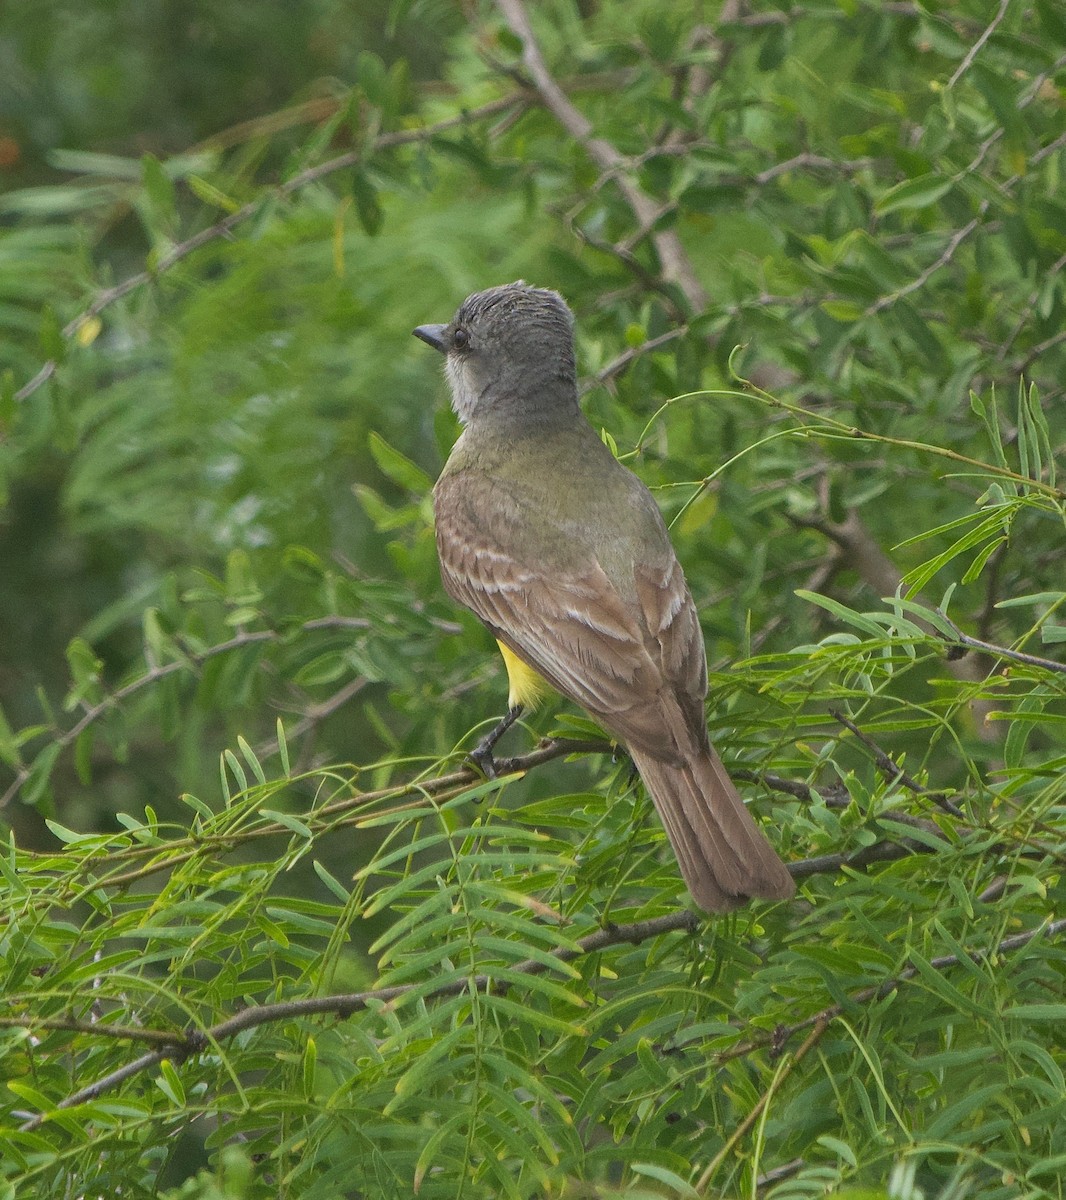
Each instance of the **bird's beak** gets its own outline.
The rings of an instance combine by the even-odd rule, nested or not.
[[[432,324],[419,326],[413,330],[413,335],[441,353],[447,353],[447,347],[443,336],[447,326],[439,324]]]

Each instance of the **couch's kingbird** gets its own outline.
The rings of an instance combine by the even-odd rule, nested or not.
[[[500,644],[510,679],[509,720],[536,698],[544,681],[585,709],[626,747],[660,814],[689,890],[701,909],[725,912],[752,897],[783,899],[795,892],[792,877],[748,812],[709,740],[705,723],[706,659],[697,613],[659,510],[645,484],[619,463],[579,410],[571,312],[559,294],[518,282],[468,296],[448,325],[421,325],[414,334],[444,355],[454,408],[464,428],[434,489],[437,544],[445,589],[486,624]]]

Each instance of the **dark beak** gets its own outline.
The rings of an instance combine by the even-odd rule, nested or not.
[[[439,324],[419,326],[413,330],[413,335],[441,353],[447,353],[447,347],[443,336],[447,326]]]

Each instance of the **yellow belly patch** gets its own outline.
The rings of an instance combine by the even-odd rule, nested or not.
[[[508,647],[501,642],[497,641],[507,672],[509,685],[508,704],[509,708],[520,706],[533,709],[551,689],[549,684],[535,671],[514,654]]]

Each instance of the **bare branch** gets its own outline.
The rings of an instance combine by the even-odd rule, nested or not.
[[[138,1041],[168,1047],[173,1045],[175,1032],[151,1029],[136,1026],[110,1024],[95,1020],[87,1021],[74,1018],[52,1017],[38,1017],[28,1013],[20,1016],[0,1016],[0,1028],[28,1029],[31,1033],[41,1030],[63,1031],[86,1034],[118,1040]]]
[[[930,790],[922,786],[889,756],[874,740],[839,710],[830,708],[829,712],[832,717],[846,728],[865,746],[871,751],[875,763],[889,781],[890,786],[898,782],[914,795],[931,800],[947,813],[955,817],[964,817],[962,811],[944,795]]]
[[[993,19],[970,49],[946,85],[948,90],[952,89],[969,69],[981,49],[992,35],[1005,16],[1010,4],[1011,0],[1000,0],[1000,7]]]
[[[1060,273],[1066,265],[1066,252],[1046,271],[1041,274],[1037,286],[1033,289],[1007,338],[997,351],[996,358],[1000,362],[1004,361],[1017,338],[1026,327],[1043,291],[1049,280]]]
[[[851,174],[871,166],[874,160],[870,158],[864,158],[853,160],[838,160],[808,152],[803,152],[780,162],[754,176],[754,182],[762,186],[783,175],[800,168],[834,171],[841,171]]]
[[[497,6],[513,32],[523,44],[522,61],[542,102],[564,128],[585,150],[591,159],[601,170],[610,172],[641,228],[653,228],[661,209],[660,203],[648,195],[629,177],[627,160],[610,142],[594,135],[592,124],[573,104],[561,89],[548,70],[522,0],[497,0]],[[679,286],[693,312],[702,312],[708,305],[709,299],[675,231],[660,231],[652,234],[652,240],[660,260],[664,279]]]
[[[869,317],[875,316],[905,297],[922,288],[934,274],[951,262],[962,243],[979,225],[989,206],[989,201],[984,199],[979,206],[978,214],[953,234],[939,257],[919,274],[916,278],[894,292],[881,297],[865,310],[864,316]]]
[[[582,393],[587,392],[597,385],[607,383],[623,372],[636,359],[686,335],[688,331],[687,325],[680,325],[623,352],[611,361],[582,386]]]
[[[1010,936],[988,949],[967,951],[965,957],[976,964],[1022,948],[1041,935],[1053,939],[1066,930],[1066,918],[1051,920],[1032,930]],[[917,967],[907,967],[896,976],[856,992],[849,997],[849,1004],[865,1004],[888,995],[903,983],[912,979],[919,973]],[[845,1004],[835,1004],[792,1025],[774,1031],[774,1045],[780,1045],[799,1032],[841,1015],[845,1009]],[[952,954],[931,959],[930,964],[935,970],[944,971],[961,964],[963,956]]]
[[[818,1042],[828,1027],[831,1019],[827,1018],[816,1022],[804,1042],[781,1071],[775,1074],[771,1084],[725,1142],[701,1174],[695,1186],[696,1193],[703,1194],[722,1163],[732,1152],[741,1139],[750,1131],[783,1081]]]
[[[937,608],[937,613],[951,628],[954,638],[963,646],[980,651],[994,657],[1015,661],[1057,673],[1066,673],[1066,663],[1000,646],[966,634],[949,617]]]

